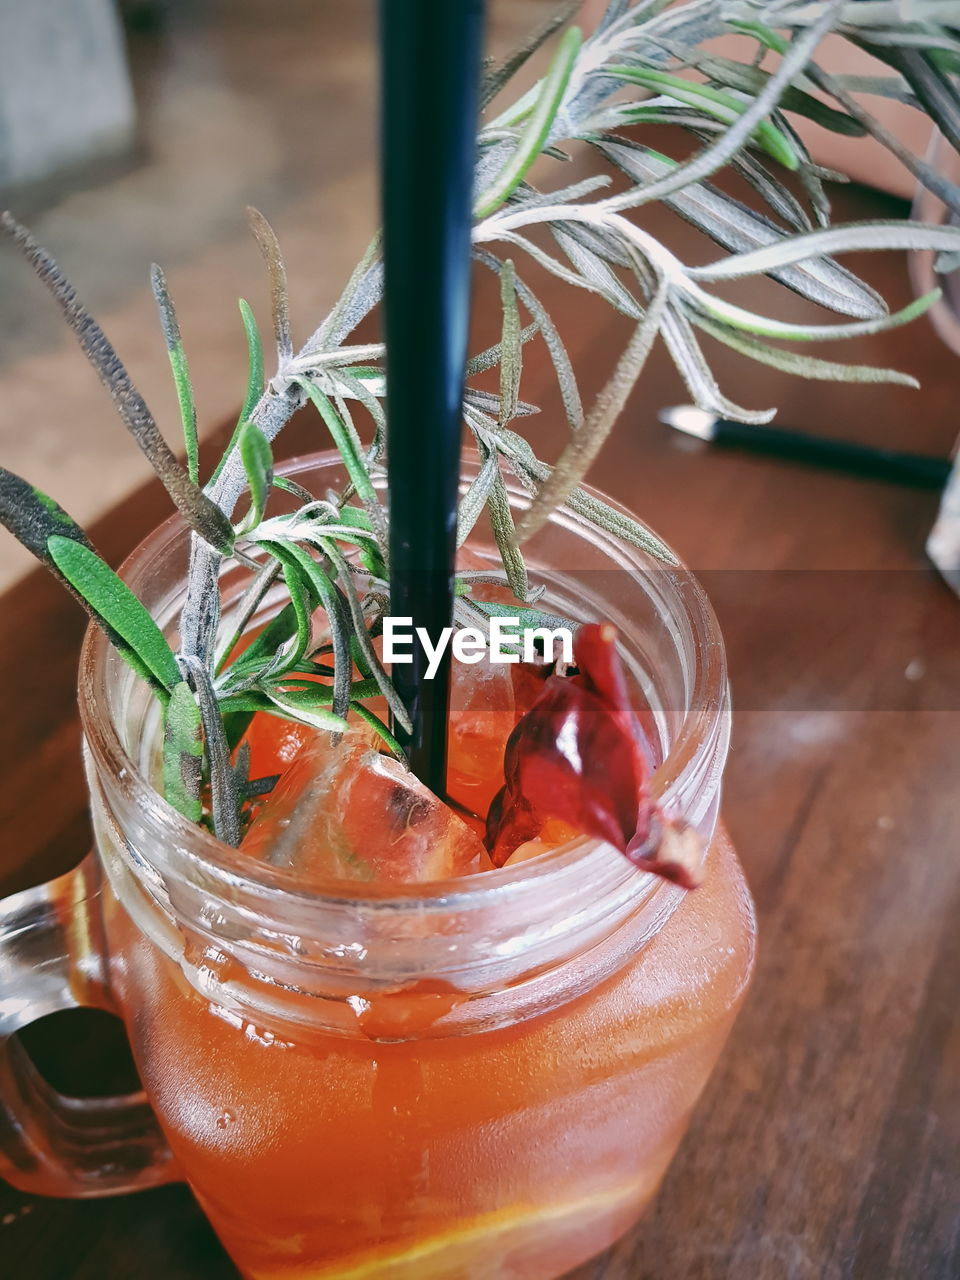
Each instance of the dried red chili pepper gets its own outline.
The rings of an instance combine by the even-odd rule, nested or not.
[[[616,629],[610,624],[587,624],[579,630],[574,655],[579,674],[570,677],[548,676],[535,700],[519,720],[508,741],[504,761],[505,785],[492,802],[487,821],[487,846],[495,865],[502,865],[516,848],[539,835],[547,821],[556,819],[585,834],[615,845],[635,864],[691,889],[699,882],[700,841],[696,834],[667,820],[657,809],[650,794],[650,754],[631,703],[626,676],[616,648]]]

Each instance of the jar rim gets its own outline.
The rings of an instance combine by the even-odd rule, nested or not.
[[[246,890],[276,901],[332,906],[358,905],[367,908],[437,910],[489,908],[492,898],[511,898],[535,884],[540,892],[555,882],[558,888],[590,863],[602,868],[607,847],[595,838],[579,837],[536,859],[471,876],[416,884],[364,882],[362,886],[334,879],[306,888],[296,882],[295,873],[251,859],[178,813],[156,790],[127,750],[109,710],[110,644],[101,629],[90,624],[83,640],[79,675],[79,706],[85,741],[98,767],[123,783],[145,826],[159,837],[161,848],[174,855],[180,872],[190,866],[233,896]],[[724,647],[716,616],[699,582],[678,558],[664,569],[683,575],[684,587],[679,597],[686,621],[696,642],[689,704],[665,757],[652,774],[652,790],[659,803],[669,810],[672,799],[695,772],[705,746],[719,748],[722,767],[730,716]],[[163,553],[188,536],[181,516],[175,513],[150,533],[121,564],[120,575],[135,590]],[[641,552],[565,509],[552,515],[551,521],[588,534],[619,565],[650,572]],[[328,450],[284,460],[277,471],[293,477],[307,470],[342,464],[338,453]],[[637,880],[636,892],[644,897],[672,886],[622,859],[623,876]],[[581,488],[648,530],[628,509],[588,486]],[[521,503],[528,501],[526,493],[508,481],[508,492]],[[464,474],[469,475],[472,463],[465,459]]]

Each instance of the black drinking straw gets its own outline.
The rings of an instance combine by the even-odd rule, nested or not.
[[[484,0],[380,0],[382,182],[385,278],[391,614],[425,628],[433,639],[451,622],[463,390],[468,338],[471,216]],[[393,680],[413,722],[413,734],[399,734],[415,774],[437,794],[444,794],[449,696],[449,658],[432,680],[426,680],[423,647],[414,642],[412,664],[393,664]]]

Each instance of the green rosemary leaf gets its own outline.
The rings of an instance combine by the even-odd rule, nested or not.
[[[749,275],[760,274],[819,255],[868,250],[955,250],[960,248],[960,228],[902,221],[896,222],[855,222],[785,239],[776,244],[723,259],[700,268],[689,268],[691,278],[707,280],[734,279]]]
[[[176,390],[185,445],[188,477],[195,484],[199,481],[199,459],[197,425],[197,415],[189,368],[174,305],[170,297],[164,273],[156,263],[151,266],[151,285],[161,318],[161,323]]]
[[[371,518],[381,547],[386,547],[387,533],[384,514],[374,486],[362,459],[355,450],[349,435],[329,399],[314,382],[304,379],[300,383],[326,424],[343,461],[351,481]]]
[[[249,304],[243,298],[238,302],[246,338],[248,354],[248,374],[245,396],[238,420],[238,426],[248,420],[264,389],[264,359],[261,339],[255,317]]]
[[[244,425],[252,416],[263,393],[264,385],[264,361],[261,340],[255,318],[249,305],[245,300],[239,299],[239,306],[246,336],[248,352],[248,376],[244,400],[236,425],[226,449],[214,469],[209,483],[212,487],[220,476],[229,458],[233,455],[241,431]]]
[[[457,547],[461,548],[473,530],[486,505],[497,474],[497,464],[495,455],[488,450],[483,458],[480,469],[462,497],[458,507],[457,530]]]
[[[101,328],[81,304],[74,289],[53,258],[42,249],[29,232],[7,212],[0,215],[0,225],[11,237],[59,305],[88,360],[111,396],[124,424],[160,478],[178,509],[193,530],[219,552],[227,554],[232,550],[233,532],[229,521],[217,505],[193,483],[162,436],[146,404]]]
[[[285,654],[282,664],[276,669],[277,674],[300,661],[309,648],[312,635],[311,617],[313,612],[309,589],[305,583],[303,574],[298,566],[289,562],[284,562],[282,570],[284,580],[290,595],[296,621],[296,635],[295,642],[291,650]]]
[[[496,454],[492,457],[496,466],[496,472],[490,495],[487,503],[491,525],[510,588],[517,600],[527,600],[529,591],[529,581],[526,565],[518,543],[517,533],[507,493]]]
[[[846,324],[816,325],[795,325],[751,312],[716,297],[688,282],[684,292],[684,300],[698,312],[729,326],[758,336],[790,341],[808,341],[831,340],[869,335],[906,324],[925,313],[941,297],[941,290],[936,289],[915,300],[901,310],[880,318]]]
[[[192,655],[183,655],[180,660],[198,701],[202,722],[209,772],[212,822],[215,835],[228,846],[238,847],[241,836],[241,799],[230,758],[230,753],[224,724],[208,670],[198,658]]]
[[[165,693],[164,687],[151,670],[63,573],[54,560],[48,544],[52,537],[57,536],[74,541],[95,554],[85,533],[59,504],[15,474],[0,467],[0,521],[66,588],[100,628],[127,663],[159,693]]]
[[[764,89],[733,123],[723,130],[718,139],[671,173],[645,187],[643,193],[643,203],[658,200],[716,172],[742,148],[754,131],[775,108],[780,93],[807,64],[816,46],[838,18],[844,0],[828,0],[810,26],[799,34],[786,49],[780,64]],[[612,197],[603,203],[611,210],[617,207],[618,197]],[[635,193],[630,193],[626,199],[631,206],[636,204]]]
[[[273,460],[271,446],[261,430],[254,422],[246,421],[241,428],[237,444],[250,491],[250,509],[237,532],[247,533],[261,523],[273,481]]]
[[[329,314],[305,345],[304,352],[326,349],[330,346],[339,346],[374,304],[369,299],[376,296],[377,289],[370,290],[371,281],[378,278],[382,281],[382,263],[378,262],[381,249],[381,234],[379,231],[368,245],[362,257],[353,271],[339,299]]]
[[[710,320],[703,316],[693,316],[693,321],[697,327],[732,349],[758,362],[797,376],[812,380],[866,383],[892,383],[918,388],[920,384],[914,377],[896,370],[879,367],[845,364],[806,356],[763,343],[742,332]]]
[[[620,281],[611,269],[592,249],[587,247],[568,227],[558,222],[550,224],[551,233],[562,250],[581,276],[587,280],[616,310],[633,319],[638,319],[643,313],[636,299]]]
[[[351,693],[352,660],[349,631],[344,602],[330,577],[305,549],[293,542],[271,543],[271,551],[286,563],[295,565],[311,587],[327,614],[334,654],[334,680],[332,698],[334,710],[338,716],[345,716]]]
[[[141,602],[111,568],[88,546],[81,542],[58,533],[48,537],[47,544],[50,556],[60,573],[87,602],[91,608],[129,647],[162,687],[170,691],[181,680],[173,652],[158,626]]]
[[[18,475],[0,467],[0,521],[29,551],[49,568],[55,569],[49,553],[48,540],[52,535],[59,535],[73,539],[92,550],[92,545],[83,530],[59,504]]]
[[[862,137],[868,132],[859,120],[824,103],[800,89],[789,86],[780,97],[780,109],[800,114],[831,131],[845,136]],[[706,55],[695,58],[695,66],[713,82],[747,93],[753,98],[765,87],[770,78],[769,73],[753,66],[747,66],[730,59],[713,55]]]
[[[775,410],[751,410],[733,402],[723,395],[704,356],[690,322],[679,308],[673,307],[664,314],[661,331],[664,342],[695,403],[700,407],[730,418],[751,423],[766,423],[774,417]]]
[[[270,661],[281,647],[295,635],[297,627],[297,614],[292,604],[285,604],[241,654],[223,670],[224,679],[230,680],[259,670]],[[273,548],[268,548],[273,555]]]
[[[394,716],[405,732],[412,732],[412,727],[407,710],[395,690],[372,645],[362,607],[351,573],[350,568],[338,547],[331,539],[323,538],[321,542],[323,549],[337,570],[338,578],[353,621],[353,634],[365,662],[366,668],[376,681]]]
[[[610,74],[648,89],[652,92],[666,94],[677,101],[698,109],[726,124],[731,124],[743,115],[749,104],[731,94],[668,73],[628,66],[615,66],[607,69]],[[789,170],[796,171],[799,166],[799,159],[790,141],[770,120],[761,120],[755,127],[752,135],[756,144]]]
[[[534,293],[520,278],[515,277],[515,290],[541,332],[555,371],[562,400],[569,425],[574,432],[582,426],[584,414],[574,371],[569,356],[558,332],[545,308]],[[500,276],[501,264],[497,258],[486,250],[475,250],[476,259]]]
[[[359,702],[351,702],[350,710],[354,712],[376,731],[393,755],[400,759],[405,759],[405,753],[397,740],[380,718],[368,708]]]
[[[665,199],[666,204],[724,248],[738,252],[747,252],[762,245],[779,243],[785,238],[783,230],[776,223],[708,184],[695,184]],[[850,271],[828,258],[811,256],[801,263],[772,270],[769,274],[785,286],[825,307],[843,314],[866,318],[884,315],[887,309],[883,299]],[[676,168],[676,162],[658,152],[626,139],[598,140],[596,147],[635,182],[655,179]]]
[[[327,709],[307,699],[300,698],[295,691],[281,694],[270,690],[267,695],[271,702],[291,718],[316,728],[341,733],[348,728],[346,720]]]
[[[473,600],[472,605],[487,617],[518,618],[520,623],[515,627],[504,627],[504,634],[508,637],[512,633],[519,637],[526,631],[534,629],[553,629],[570,626],[570,620],[541,610],[519,605],[505,605],[489,601]]]
[[[504,426],[516,416],[522,370],[522,352],[519,315],[516,291],[516,275],[512,260],[504,261],[500,276],[500,297],[502,312],[500,380],[500,425]]]
[[[290,329],[288,291],[286,271],[276,234],[264,215],[251,206],[247,210],[249,225],[256,239],[268,271],[271,289],[271,304],[275,339],[281,366],[292,357],[293,352]]]
[[[222,641],[218,649],[214,670],[218,673],[234,650],[267,593],[279,574],[281,566],[276,560],[264,564],[256,574],[238,604],[235,621],[227,639]]]
[[[522,131],[515,150],[507,163],[478,201],[475,216],[479,218],[486,218],[505,202],[523,179],[547,141],[551,126],[562,103],[582,41],[582,33],[579,27],[572,27],[567,30],[559,45],[535,105]]]
[[[316,500],[314,495],[294,481],[287,477],[274,475],[272,482],[272,487],[288,493],[299,499],[303,504],[309,504]]]
[[[164,796],[171,805],[190,821],[198,823],[202,816],[202,807],[199,799],[203,751],[201,715],[192,691],[186,681],[181,681],[173,687],[164,715],[163,764]]]
[[[650,302],[647,310],[609,380],[599,395],[585,422],[583,429],[570,440],[548,479],[522,517],[517,532],[518,540],[522,542],[539,530],[555,508],[564,502],[599,453],[641,372],[668,310],[668,287],[663,283]]]
[[[468,362],[466,373],[468,378],[495,367],[500,363],[502,352],[501,344],[497,343],[474,356]],[[520,333],[520,341],[523,345],[535,338],[539,330],[536,323],[530,323],[523,328]]]

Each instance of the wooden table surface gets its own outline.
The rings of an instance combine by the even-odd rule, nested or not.
[[[760,962],[749,999],[652,1211],[609,1256],[576,1272],[578,1279],[799,1280],[840,1277],[949,1279],[960,1275],[960,1025],[956,1018],[960,960],[960,604],[924,561],[923,542],[936,513],[936,495],[709,448],[679,439],[656,422],[655,410],[684,396],[666,357],[659,349],[591,479],[644,515],[704,577],[726,630],[737,710],[725,813],[756,898],[761,936]],[[83,615],[52,581],[37,572],[4,596],[0,656],[7,679],[0,722],[0,890],[24,887],[71,866],[89,845],[73,688]],[[85,1203],[42,1201],[0,1186],[0,1274],[37,1280],[216,1279],[236,1274],[185,1188],[170,1187],[132,1197]],[[750,405],[780,404],[783,424],[934,453],[947,454],[960,427],[956,410],[959,366],[923,323],[846,347],[843,359],[897,364],[921,377],[924,390],[801,384],[721,351],[715,363],[729,391]],[[99,1065],[102,1022],[63,1014],[61,1027],[34,1028],[29,1042],[51,1076],[65,1088],[92,1074],[107,1088],[124,1072],[116,1042]],[[601,383],[625,330],[622,322],[546,280],[541,292],[561,321],[587,392]],[[158,486],[148,486],[92,530],[104,554],[116,563],[168,510]],[[854,263],[898,306],[910,298],[903,262],[877,255]],[[531,349],[525,396],[546,405],[538,431],[547,438],[558,419],[545,361]],[[689,259],[712,257],[709,246],[660,210],[649,217]],[[892,207],[883,197],[852,189],[836,199],[837,218],[878,216]],[[325,445],[317,420],[301,415],[284,442],[287,454]],[[813,308],[762,281],[747,292],[748,304],[779,295],[779,314],[809,318]]]

